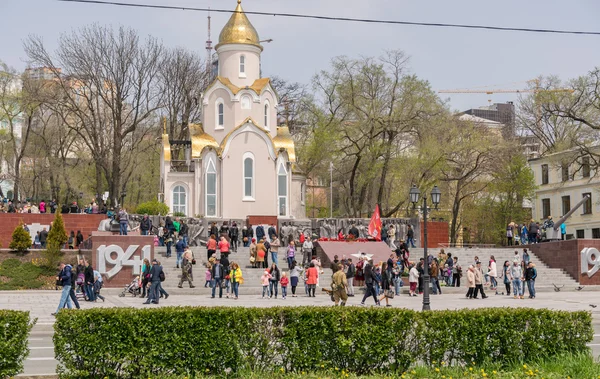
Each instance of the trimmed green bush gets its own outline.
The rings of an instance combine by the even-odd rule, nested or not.
[[[54,222],[53,220],[52,226],[48,234],[47,241],[47,245],[49,250],[59,250],[64,247],[68,240],[67,234],[62,216],[60,212],[56,212]]]
[[[28,344],[28,340],[29,332],[37,320],[33,320],[30,324],[29,316],[29,312],[6,310],[0,310],[0,378],[11,377],[20,373],[23,369],[23,362],[29,353]]]
[[[169,207],[165,204],[156,200],[149,201],[139,204],[136,210],[136,213],[142,215],[146,214],[151,215],[167,215],[169,212]]]
[[[32,244],[31,237],[29,233],[24,229],[23,225],[23,221],[20,221],[18,225],[14,230],[12,235],[12,239],[9,245],[10,249],[20,254],[22,254],[28,251]]]
[[[156,309],[96,309],[60,312],[55,323],[54,344],[61,375],[70,378],[137,377],[158,377],[172,375],[222,374],[248,371],[273,372],[283,370],[289,372],[315,372],[326,366],[358,374],[384,372],[400,374],[425,356],[425,363],[443,360],[453,365],[469,364],[473,362],[505,364],[552,357],[558,354],[588,352],[586,345],[593,337],[590,313],[526,309],[484,309],[457,311],[416,312],[411,310],[345,307],[234,308],[226,307],[168,307]]]

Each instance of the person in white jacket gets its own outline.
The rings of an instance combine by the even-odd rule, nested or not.
[[[409,279],[410,291],[409,296],[417,296],[416,292],[418,283],[419,273],[414,262],[411,262],[411,268],[409,272]]]
[[[491,284],[491,288],[489,289],[496,291],[497,287],[497,281],[496,279],[498,275],[497,274],[497,268],[495,258],[493,255],[490,258],[488,270],[488,275],[490,279]]]

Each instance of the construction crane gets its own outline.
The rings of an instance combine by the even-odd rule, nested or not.
[[[539,85],[539,79],[535,79],[528,81],[535,83],[535,87],[528,89],[461,89],[441,90],[437,93],[445,93],[450,94],[454,93],[459,94],[484,94],[491,95],[495,93],[527,93],[550,92],[566,92],[573,93],[574,90],[565,88],[547,89],[541,89]],[[492,100],[491,98],[487,100],[491,104]]]

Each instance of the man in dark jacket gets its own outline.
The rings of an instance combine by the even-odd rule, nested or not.
[[[257,241],[259,241],[265,237],[265,233],[264,228],[262,225],[258,225],[256,229],[256,237]]]
[[[225,275],[224,269],[222,264],[220,263],[220,259],[217,259],[211,270],[211,277],[213,281],[212,294],[211,298],[215,298],[216,288],[218,285],[219,289],[219,298],[222,298],[222,291],[223,293],[222,285]]]
[[[140,227],[141,235],[148,235],[152,227],[152,223],[147,214],[144,214],[143,218],[140,223]]]
[[[85,262],[84,277],[84,289],[88,299],[88,301],[95,301],[94,286],[95,279],[94,278],[93,268],[89,262]]]
[[[238,252],[237,251],[239,236],[239,230],[237,225],[234,221],[229,231],[229,235],[231,242],[231,247],[234,252]]]
[[[352,224],[350,230],[349,229],[349,234],[352,235],[351,239],[356,239],[358,238],[360,233],[359,232],[355,224]]]
[[[376,276],[375,270],[373,270],[373,260],[369,260],[363,267],[366,287],[366,292],[360,305],[365,305],[366,299],[370,296],[372,296],[374,300],[376,305],[379,305],[379,301],[378,301],[374,286],[376,281],[377,281]]]
[[[61,298],[56,312],[51,315],[55,315],[62,309],[66,306],[70,309],[72,308],[70,297],[70,293],[72,282],[72,272],[71,274],[72,267],[63,263],[59,266],[61,270],[59,274],[56,279],[62,282],[62,289]]]
[[[42,231],[40,232],[40,236],[39,238],[42,248],[46,248],[48,233],[48,232],[45,227],[44,227]]]
[[[276,229],[274,225],[270,225],[270,227],[268,229],[269,238],[272,240],[274,240],[277,235]]]
[[[187,224],[182,220],[181,222],[180,220],[180,228],[179,235],[183,237],[183,240],[185,247],[188,247],[188,238],[189,228]]]
[[[160,279],[161,275],[165,276],[164,275],[162,268],[158,263],[158,262],[155,258],[152,262],[152,267],[150,271],[150,276],[151,286],[149,292],[149,296],[147,300],[144,304],[159,304],[159,289],[161,281]]]

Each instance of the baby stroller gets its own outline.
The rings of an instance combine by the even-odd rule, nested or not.
[[[131,283],[127,284],[121,294],[119,294],[119,297],[125,297],[126,293],[130,293],[135,297],[137,297],[141,292],[141,288],[139,279],[139,275],[138,277],[134,278]]]

